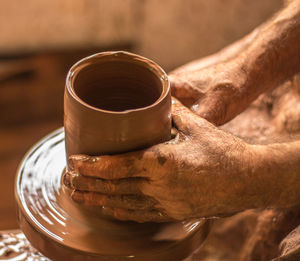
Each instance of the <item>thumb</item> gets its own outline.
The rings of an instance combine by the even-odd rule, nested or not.
[[[230,84],[220,84],[208,92],[195,103],[191,108],[192,111],[201,117],[204,118],[215,125],[218,126],[222,125],[232,119],[241,112],[247,107],[243,101],[239,96],[239,92]]]
[[[172,119],[175,126],[178,130],[184,134],[188,135],[194,132],[194,128],[197,126],[200,126],[209,124],[210,125],[206,120],[200,117],[194,113],[188,108],[185,106],[179,101],[176,98],[172,97]]]
[[[186,106],[191,107],[197,100],[203,96],[203,93],[190,82],[179,77],[175,75],[169,75],[170,84],[171,90],[171,94],[178,99]]]

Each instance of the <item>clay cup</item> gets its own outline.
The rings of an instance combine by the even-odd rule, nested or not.
[[[121,153],[144,148],[171,139],[171,103],[170,86],[167,75],[159,65],[148,59],[128,52],[117,51],[99,53],[83,59],[73,65],[67,76],[64,100],[64,120],[66,151],[67,157],[76,154],[99,155]]]

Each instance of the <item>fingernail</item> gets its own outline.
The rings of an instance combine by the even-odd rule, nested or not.
[[[63,178],[63,183],[66,187],[71,188],[71,176],[69,172],[65,172],[67,173],[64,173]]]
[[[84,197],[82,193],[77,191],[73,191],[71,195],[72,200],[76,202],[81,204],[84,203]]]
[[[75,162],[84,161],[90,160],[89,159],[90,157],[86,155],[80,154],[78,155],[71,155],[68,159],[68,165],[70,170],[75,170]]]

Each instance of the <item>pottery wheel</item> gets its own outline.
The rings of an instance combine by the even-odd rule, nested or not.
[[[69,197],[68,192],[61,184],[61,176],[66,165],[64,134],[63,127],[43,139],[29,151],[23,160],[18,170],[16,179],[15,192],[18,205],[18,213],[20,226],[26,236],[33,246],[46,256],[54,260],[157,260],[182,260],[199,247],[207,235],[210,225],[204,219],[170,223],[140,223],[119,221],[101,217],[101,213],[94,209],[85,208],[73,202]]]

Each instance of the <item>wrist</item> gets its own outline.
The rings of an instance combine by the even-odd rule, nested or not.
[[[242,151],[240,150],[239,154],[234,155],[231,160],[237,163],[236,168],[238,170],[235,174],[234,181],[227,185],[233,187],[232,193],[234,197],[233,202],[236,207],[237,211],[243,211],[249,209],[263,208],[268,206],[268,195],[265,193],[269,183],[268,178],[262,175],[263,162],[262,158],[264,154],[263,147],[252,145],[244,142]]]
[[[248,170],[245,172],[248,179],[249,185],[248,193],[253,196],[256,202],[252,203],[255,208],[276,207],[290,207],[299,203],[300,191],[299,179],[300,159],[300,142],[298,141],[288,143],[281,143],[266,145],[249,145],[248,158]]]
[[[264,208],[272,205],[272,201],[276,190],[279,194],[281,188],[276,186],[276,183],[272,176],[272,169],[274,166],[269,158],[270,154],[268,145],[248,145],[247,162],[247,168],[244,173],[247,177],[249,186],[246,192],[253,197],[252,208]]]
[[[261,178],[259,178],[259,174],[256,170],[257,165],[255,163],[255,159],[257,151],[256,147],[241,140],[229,146],[226,150],[226,154],[225,158],[227,159],[226,165],[222,165],[220,170],[222,174],[224,195],[219,199],[221,203],[220,205],[224,207],[223,212],[222,210],[218,211],[223,214],[237,213],[248,209],[261,208],[266,206],[265,202],[266,200],[264,196],[265,186],[269,183]]]

